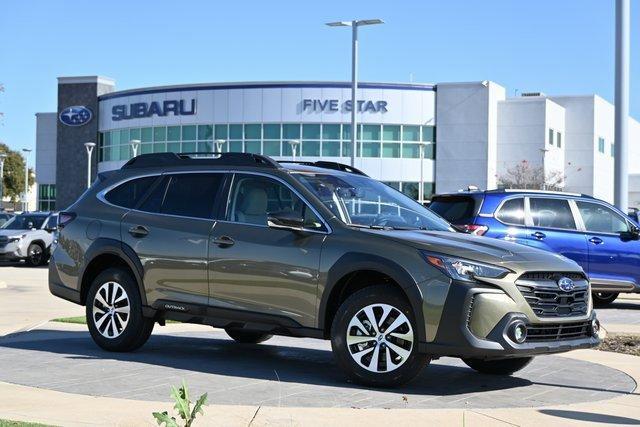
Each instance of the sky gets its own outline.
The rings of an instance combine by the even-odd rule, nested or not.
[[[35,113],[56,111],[57,81],[58,76],[104,75],[115,79],[118,90],[169,84],[274,80],[350,80],[350,29],[326,27],[324,23],[339,20],[381,18],[386,24],[360,29],[360,81],[432,83],[491,80],[507,88],[507,95],[537,90],[550,95],[597,94],[612,102],[614,97],[614,66],[615,0],[468,0],[364,1],[354,0],[292,1],[168,1],[26,0],[3,2],[0,8],[0,80],[6,91],[0,94],[0,140],[15,149],[35,146]],[[640,120],[640,1],[631,1],[631,115]]]

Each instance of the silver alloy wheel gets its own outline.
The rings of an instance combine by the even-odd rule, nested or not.
[[[361,367],[371,372],[380,373],[390,372],[402,366],[408,359],[413,348],[414,336],[410,321],[402,311],[388,304],[372,304],[363,308],[355,314],[347,326],[346,341],[351,357]]]
[[[95,295],[93,303],[93,321],[96,328],[100,334],[107,338],[112,339],[121,335],[125,329],[128,323],[130,315],[130,305],[128,296],[124,288],[116,282],[111,281],[103,284],[98,290]]]
[[[43,251],[41,246],[37,244],[33,244],[29,246],[28,251],[28,256],[31,263],[36,265],[40,264],[43,255]]]

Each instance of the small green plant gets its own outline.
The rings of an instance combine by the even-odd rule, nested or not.
[[[171,396],[175,402],[174,408],[178,411],[178,414],[183,421],[184,419],[184,427],[190,427],[193,423],[197,414],[205,414],[202,407],[206,404],[207,398],[207,393],[204,394],[197,399],[192,410],[186,383],[183,379],[182,387],[178,389],[172,386]],[[152,414],[159,425],[165,424],[165,427],[180,427],[175,417],[170,417],[167,411],[163,412],[155,412]]]

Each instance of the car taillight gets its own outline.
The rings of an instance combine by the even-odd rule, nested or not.
[[[460,225],[455,225],[456,228],[461,231],[466,233],[475,235],[482,236],[487,232],[489,228],[487,226],[475,224],[462,224]]]
[[[76,218],[76,214],[72,212],[60,212],[58,216],[58,228],[61,229],[63,228]]]

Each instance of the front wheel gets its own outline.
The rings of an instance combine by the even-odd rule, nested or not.
[[[497,359],[493,360],[473,359],[462,359],[465,364],[478,372],[493,375],[510,375],[526,367],[533,359],[533,357],[523,357],[519,358]]]
[[[123,352],[133,351],[143,345],[148,339],[154,327],[154,319],[143,317],[141,300],[137,284],[127,271],[117,268],[110,268],[99,274],[92,283],[87,296],[86,305],[86,315],[88,327],[93,340],[102,348],[108,351]]]
[[[42,246],[38,243],[31,243],[28,247],[27,252],[27,256],[26,261],[29,266],[39,266],[45,263],[47,258],[44,250]]]
[[[593,292],[592,295],[594,306],[599,307],[604,307],[610,304],[618,297],[619,293],[609,292]]]
[[[368,287],[356,292],[341,304],[333,321],[331,333],[332,350],[339,365],[353,381],[367,386],[380,387],[393,387],[402,385],[414,379],[429,362],[428,356],[418,352],[418,339],[415,319],[411,306],[401,292],[387,285]]]

